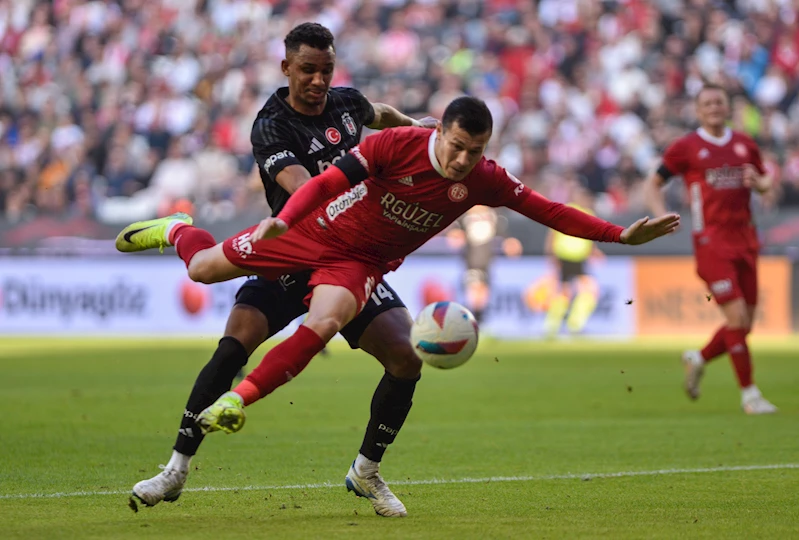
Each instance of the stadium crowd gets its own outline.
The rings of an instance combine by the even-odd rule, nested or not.
[[[330,27],[337,39],[338,65],[333,85],[355,85],[371,100],[388,103],[413,116],[440,115],[448,101],[466,92],[485,99],[494,114],[495,128],[489,153],[527,184],[555,200],[565,197],[564,178],[581,182],[597,195],[597,212],[604,216],[643,209],[641,182],[668,142],[695,126],[691,99],[704,80],[723,83],[732,93],[733,127],[751,134],[765,149],[764,157],[779,186],[761,205],[799,205],[799,0],[288,0],[0,0],[0,207],[6,220],[16,223],[37,215],[81,215],[112,224],[162,215],[179,208],[190,208],[204,221],[225,220],[244,210],[266,206],[248,140],[253,119],[268,96],[286,81],[280,70],[285,32],[299,22],[314,20]],[[679,203],[679,188],[671,195]]]

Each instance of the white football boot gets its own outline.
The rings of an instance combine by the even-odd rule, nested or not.
[[[188,471],[183,471],[173,468],[167,468],[161,464],[162,471],[157,475],[149,479],[141,481],[134,485],[132,495],[138,499],[146,506],[154,506],[163,500],[167,502],[173,502],[177,500],[181,494],[188,475]]]
[[[700,394],[700,382],[704,373],[704,360],[699,350],[689,350],[682,353],[681,358],[685,372],[684,387],[686,393],[690,399],[695,400],[699,398]]]
[[[742,399],[741,406],[745,413],[751,415],[772,414],[778,412],[778,408],[763,397],[759,390],[755,385],[752,385],[742,390]]]
[[[404,505],[392,492],[378,472],[378,467],[370,468],[360,474],[356,470],[354,461],[345,478],[345,483],[348,491],[354,492],[357,496],[367,498],[372,504],[376,513],[381,516],[388,517],[407,517],[407,511]]]

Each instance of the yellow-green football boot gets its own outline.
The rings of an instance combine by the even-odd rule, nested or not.
[[[244,425],[246,418],[243,399],[239,395],[231,391],[224,394],[197,416],[196,422],[204,435],[212,432],[221,430],[228,434],[238,432]]]
[[[117,250],[121,252],[134,252],[157,248],[162,252],[164,247],[173,245],[166,239],[170,226],[175,222],[181,222],[191,226],[193,218],[187,214],[180,212],[161,218],[136,222],[128,226],[119,233],[115,243]]]

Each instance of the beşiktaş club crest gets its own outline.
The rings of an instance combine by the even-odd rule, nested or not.
[[[354,121],[349,113],[345,112],[341,117],[341,120],[348,134],[352,136],[355,136],[357,132],[357,129]]]

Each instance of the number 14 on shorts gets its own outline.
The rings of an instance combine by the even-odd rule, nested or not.
[[[378,283],[375,290],[371,295],[371,300],[378,306],[382,305],[384,300],[394,300],[394,296],[390,290],[385,287],[382,283]]]

